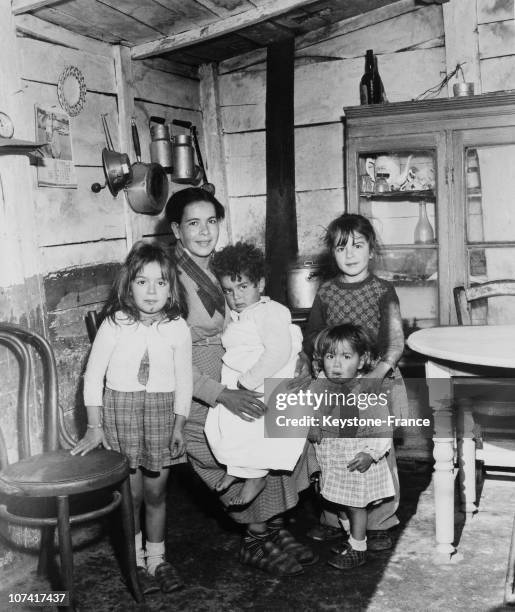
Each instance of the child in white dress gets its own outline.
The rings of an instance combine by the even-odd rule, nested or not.
[[[301,330],[291,323],[291,315],[286,307],[262,295],[265,283],[265,265],[263,253],[251,244],[239,242],[235,245],[226,247],[213,256],[212,266],[219,279],[228,305],[231,310],[231,321],[222,335],[222,343],[226,350],[223,358],[222,381],[229,389],[243,388],[262,392],[265,379],[293,378],[302,342]],[[237,416],[220,404],[208,412],[205,427],[205,432],[212,451],[218,461],[227,466],[227,474],[215,485],[215,490],[222,492],[238,479],[245,479],[241,492],[230,500],[232,505],[244,505],[250,503],[264,489],[268,470],[283,470],[292,471],[303,450],[305,440],[301,438],[275,438],[265,436],[264,417],[253,420]]]
[[[363,328],[352,324],[344,324],[324,329],[316,338],[314,344],[314,361],[320,375],[310,386],[311,392],[330,399],[321,405],[320,426],[310,428],[309,439],[316,444],[315,450],[321,470],[320,485],[322,497],[340,507],[339,518],[347,516],[350,523],[350,533],[348,545],[327,562],[334,567],[345,570],[365,564],[367,545],[366,541],[367,507],[394,495],[395,491],[392,475],[385,458],[392,445],[392,428],[388,426],[388,393],[369,394],[360,392],[359,376],[371,369],[371,342]],[[347,420],[345,426],[338,420],[324,421],[323,416]],[[359,403],[354,399],[362,397]]]

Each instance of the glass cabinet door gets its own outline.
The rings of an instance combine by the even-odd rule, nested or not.
[[[515,279],[515,142],[502,144],[468,145],[463,148],[465,227],[465,283],[469,285],[479,282],[502,279]],[[493,324],[512,323],[515,319],[515,299],[511,297],[488,299],[488,305],[477,305],[478,317],[485,318],[485,323]]]
[[[394,283],[398,295],[407,333],[416,328],[438,325],[438,269],[437,176],[436,149],[423,149],[405,148],[378,151],[360,151],[357,157],[358,211],[372,221],[380,242],[380,248],[375,260],[375,274]]]

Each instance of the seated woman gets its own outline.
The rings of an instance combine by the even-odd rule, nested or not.
[[[266,408],[259,399],[260,393],[245,389],[228,389],[219,382],[224,351],[221,342],[221,334],[229,318],[223,293],[210,265],[219,234],[219,226],[225,214],[224,208],[213,195],[200,188],[187,188],[173,194],[166,206],[166,217],[177,240],[175,255],[181,284],[186,296],[189,312],[187,320],[192,332],[194,377],[194,399],[184,432],[189,460],[197,473],[212,490],[224,476],[225,470],[216,460],[209,448],[204,432],[204,427],[208,411],[218,403],[222,403],[228,410],[244,419],[261,417]],[[309,487],[309,475],[318,469],[312,447],[307,445],[292,474],[270,474],[262,491],[249,505],[230,507],[229,514],[234,521],[247,526],[240,550],[240,560],[244,563],[267,571],[277,576],[289,576],[301,573],[304,566],[316,562],[317,558],[311,550],[295,540],[284,527],[283,514],[297,504],[299,491]],[[235,482],[219,497],[226,507],[242,487],[242,482]]]

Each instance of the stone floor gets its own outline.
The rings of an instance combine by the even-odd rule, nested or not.
[[[395,531],[396,544],[392,551],[370,554],[368,564],[345,574],[326,565],[330,544],[313,543],[320,556],[319,563],[309,568],[299,578],[279,579],[241,565],[237,560],[240,534],[217,509],[217,505],[202,485],[193,479],[186,465],[174,470],[169,487],[169,510],[168,547],[170,560],[179,567],[186,583],[184,590],[168,595],[148,595],[146,607],[136,605],[123,584],[110,541],[98,525],[92,527],[90,535],[97,535],[93,542],[79,544],[85,530],[77,534],[78,548],[74,555],[76,584],[81,610],[95,612],[158,611],[179,610],[188,612],[291,611],[358,611],[385,612],[402,610],[411,611],[487,611],[502,610],[503,588],[515,502],[515,484],[513,480],[485,479],[479,512],[463,526],[463,515],[456,513],[459,553],[446,565],[436,564],[433,555],[433,513],[430,466],[426,462],[400,462],[402,499],[399,514],[402,523]],[[8,605],[8,592],[35,592],[51,588],[47,582],[38,580],[33,572],[28,572],[28,561],[34,568],[37,560],[15,552],[11,563],[0,569],[0,612],[35,609]],[[303,540],[306,529],[317,520],[317,500],[312,492],[307,492],[291,516],[290,529]]]

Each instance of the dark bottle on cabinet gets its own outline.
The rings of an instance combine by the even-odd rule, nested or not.
[[[365,58],[365,71],[360,82],[360,102],[362,105],[369,104],[376,104],[386,101],[385,97],[383,84],[377,68],[377,61],[373,54],[373,50],[367,50]]]

